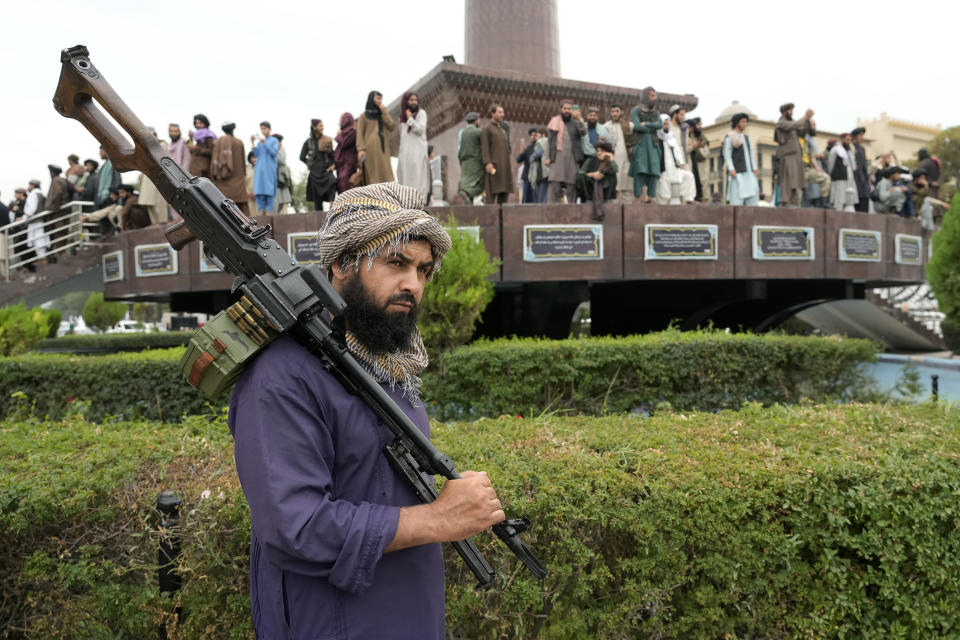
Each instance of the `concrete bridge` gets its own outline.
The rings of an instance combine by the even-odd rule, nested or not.
[[[636,333],[661,329],[672,322],[685,329],[705,325],[762,331],[773,328],[800,312],[808,322],[819,317],[830,330],[880,339],[893,348],[922,350],[941,347],[936,335],[885,308],[880,297],[868,295],[872,289],[922,283],[929,254],[929,234],[915,221],[892,216],[827,210],[695,205],[607,205],[603,221],[592,220],[590,205],[509,205],[433,207],[430,212],[444,220],[454,215],[458,225],[471,228],[501,265],[493,277],[497,295],[484,315],[481,334],[567,336],[575,309],[589,301],[593,335]],[[78,257],[61,259],[60,269],[81,258],[89,265],[91,251],[99,256],[98,275],[108,299],[168,301],[174,311],[217,312],[231,302],[232,276],[201,260],[202,251],[196,242],[177,254],[167,246],[161,226],[111,236],[98,247],[84,249]],[[273,236],[302,262],[313,259],[313,236],[322,224],[322,212],[263,217],[273,227]]]

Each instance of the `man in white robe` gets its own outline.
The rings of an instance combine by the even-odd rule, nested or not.
[[[27,198],[24,207],[23,218],[27,223],[27,246],[34,251],[39,259],[43,260],[51,245],[50,235],[45,230],[45,221],[37,218],[42,213],[40,203],[40,181],[35,179],[29,181]]]
[[[663,152],[664,170],[661,174],[656,195],[657,202],[661,204],[671,204],[673,198],[672,193],[674,184],[679,184],[679,196],[681,203],[689,203],[695,201],[696,191],[695,180],[692,172],[686,168],[685,157],[678,137],[680,133],[682,123],[685,117],[685,110],[675,104],[671,109],[669,118],[664,121],[665,128],[657,131],[657,135],[663,145]]]
[[[427,113],[419,107],[419,99],[416,93],[404,94],[401,104],[400,133],[400,142],[398,154],[397,181],[401,184],[415,188],[423,195],[425,199],[429,199],[431,188],[431,175],[428,156],[427,127]]]
[[[633,130],[633,123],[628,119],[624,119],[624,111],[621,105],[615,103],[610,109],[610,120],[604,124],[609,136],[609,141],[614,149],[614,160],[618,166],[617,193],[617,203],[629,204],[633,202],[633,179],[629,176],[630,164],[630,159],[627,151],[626,140]]]
[[[757,171],[753,156],[753,149],[749,138],[744,132],[749,121],[748,116],[744,113],[738,113],[731,118],[731,130],[725,138],[722,147],[724,162],[728,174],[727,185],[727,202],[732,205],[763,206],[769,206],[769,203],[761,205],[759,197],[759,187],[757,179]]]

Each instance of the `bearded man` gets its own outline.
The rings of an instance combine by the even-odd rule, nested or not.
[[[463,480],[448,480],[434,503],[421,504],[408,484],[394,471],[381,449],[393,436],[363,401],[348,392],[314,355],[288,335],[273,341],[239,377],[231,402],[228,424],[235,439],[235,465],[251,511],[250,590],[252,616],[257,638],[425,639],[444,640],[444,576],[440,542],[463,540],[505,519],[499,501],[485,473],[463,472]],[[393,182],[357,188],[337,196],[318,235],[319,262],[345,302],[346,343],[354,357],[417,426],[429,436],[428,418],[419,398],[420,373],[429,363],[416,321],[424,288],[438,269],[452,242],[441,224],[423,210],[425,199],[416,189]]]
[[[810,121],[814,112],[808,108],[802,119],[793,121],[794,103],[786,103],[780,106],[781,117],[775,127],[775,138],[778,145],[777,154],[779,161],[779,179],[781,192],[780,200],[798,208],[801,203],[801,194],[806,185],[801,148],[798,138],[805,135],[811,130]]]
[[[617,186],[617,201],[629,205],[633,200],[633,180],[629,174],[630,166],[627,143],[633,131],[633,123],[624,119],[624,111],[622,105],[615,104],[610,107],[610,119],[604,125],[610,137],[609,141],[614,150],[614,161],[618,167]]]
[[[587,129],[583,121],[583,117],[579,109],[575,109],[572,100],[562,100],[560,112],[551,119],[548,125],[548,156],[543,162],[549,169],[547,203],[559,203],[562,191],[566,196],[568,203],[576,203],[575,185],[577,174],[585,156],[582,138],[587,135]]]
[[[657,94],[652,85],[642,89],[641,102],[631,112],[631,120],[633,127],[633,133],[630,142],[632,149],[629,172],[629,176],[633,179],[634,195],[640,199],[645,188],[644,202],[650,202],[656,197],[657,187],[661,172],[661,154],[657,139],[657,132],[662,130],[662,126],[656,106]]]

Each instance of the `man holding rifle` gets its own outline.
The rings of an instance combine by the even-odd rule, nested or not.
[[[360,398],[350,394],[311,353],[290,336],[275,339],[245,370],[234,389],[229,422],[234,437],[237,469],[251,512],[250,594],[253,622],[258,638],[356,638],[444,640],[444,565],[439,542],[460,541],[504,520],[504,512],[485,472],[462,472],[462,479],[447,481],[435,502],[422,505],[409,485],[394,471],[382,450],[394,437]],[[429,421],[419,399],[419,374],[429,363],[416,322],[423,291],[452,244],[441,224],[423,210],[424,198],[417,190],[393,182],[356,188],[337,197],[317,238],[323,268],[348,306],[345,315],[348,350],[426,435]]]

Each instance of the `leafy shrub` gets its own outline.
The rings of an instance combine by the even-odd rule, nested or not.
[[[90,404],[86,419],[98,421],[111,417],[115,419],[139,419],[179,420],[185,415],[210,413],[210,405],[203,395],[189,384],[181,373],[178,364],[184,348],[171,348],[132,353],[97,355],[28,354],[14,358],[0,359],[0,387],[6,391],[0,395],[0,411],[5,415],[15,401],[11,394],[18,391],[24,392],[35,405],[37,416],[58,419],[65,415],[72,401],[81,400]],[[226,394],[214,404],[219,407],[227,404],[230,397]]]
[[[62,314],[59,310],[51,308],[46,310],[45,311],[47,318],[48,332],[45,338],[47,339],[56,337],[62,318]]]
[[[80,335],[68,335],[57,338],[41,340],[34,345],[33,351],[44,352],[69,352],[82,353],[136,351],[148,349],[168,348],[186,345],[191,335],[191,332],[177,331],[156,332]]]
[[[491,261],[490,256],[484,245],[465,232],[458,230],[456,218],[451,213],[447,228],[452,240],[452,249],[445,255],[441,269],[424,292],[419,326],[432,361],[437,362],[440,354],[468,342],[474,333],[476,325],[483,311],[494,297],[494,289],[489,277],[497,271],[497,261]]]
[[[949,317],[955,319],[960,318],[960,193],[954,197],[950,208],[944,217],[941,228],[932,237],[932,255],[926,267],[926,273],[930,286],[937,298],[939,309]]]
[[[85,303],[82,314],[83,319],[87,326],[98,331],[105,331],[115,325],[123,318],[127,311],[127,305],[120,302],[106,302],[102,292],[92,292]]]
[[[48,335],[50,331],[50,313],[40,308],[27,308],[23,302],[19,304],[0,308],[0,356],[10,356],[25,352],[34,344]]]
[[[873,361],[880,346],[870,341],[830,337],[730,334],[719,331],[683,332],[673,329],[658,333],[620,338],[602,337],[556,341],[537,338],[481,340],[442,356],[445,375],[424,375],[425,398],[436,414],[448,419],[518,413],[526,415],[551,410],[562,410],[595,415],[630,411],[649,412],[662,402],[680,409],[714,410],[739,407],[744,401],[756,401],[765,405],[810,400],[818,402],[848,398],[866,387],[866,378],[858,366]]]
[[[462,468],[487,469],[510,515],[528,514],[534,524],[524,541],[548,565],[549,576],[540,584],[488,533],[474,538],[493,566],[500,568],[503,588],[475,592],[469,572],[447,547],[447,621],[451,638],[629,639],[806,638],[954,638],[960,626],[960,535],[956,497],[960,491],[960,410],[939,405],[900,406],[858,405],[762,408],[754,403],[738,411],[712,414],[659,413],[645,420],[633,416],[482,420],[467,424],[434,424],[434,442]],[[0,535],[6,544],[0,568],[0,638],[155,637],[157,625],[167,622],[170,638],[251,638],[246,556],[250,524],[232,460],[232,442],[223,421],[192,418],[181,424],[4,423],[0,449]],[[171,600],[158,595],[156,582],[157,516],[152,505],[163,488],[183,496],[182,551],[178,569],[185,585]],[[177,627],[173,613],[178,606],[188,613]]]

